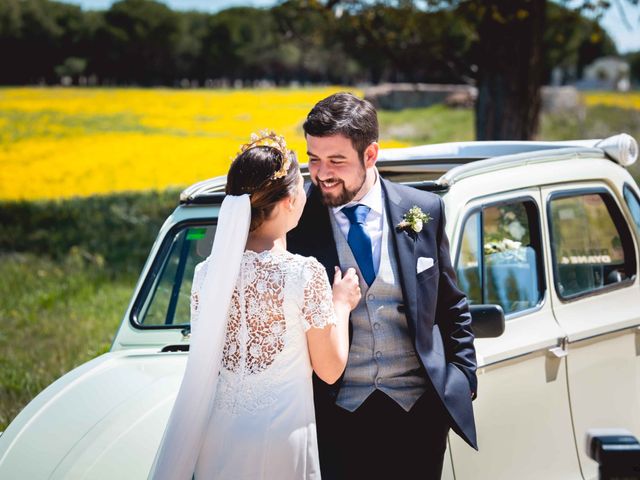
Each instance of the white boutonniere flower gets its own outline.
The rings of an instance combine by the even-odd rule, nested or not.
[[[413,206],[408,212],[404,214],[403,219],[400,223],[397,224],[397,229],[417,233],[421,232],[424,226],[432,219],[429,213],[424,213],[418,206]]]

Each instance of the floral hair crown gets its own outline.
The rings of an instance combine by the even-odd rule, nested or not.
[[[263,130],[258,134],[252,133],[250,137],[250,142],[242,145],[240,150],[239,155],[252,148],[265,146],[270,147],[276,150],[280,153],[282,160],[282,166],[272,175],[271,180],[275,180],[286,176],[291,164],[291,159],[284,137],[277,135],[274,131]]]

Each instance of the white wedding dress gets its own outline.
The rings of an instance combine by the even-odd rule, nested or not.
[[[320,478],[311,377],[312,373],[305,332],[310,328],[322,328],[335,323],[331,290],[324,267],[316,259],[283,252],[246,252],[242,256],[239,275],[231,300],[225,337],[222,362],[212,414],[206,430],[194,473],[195,480],[214,479],[291,480]],[[202,287],[208,265],[207,260],[196,267],[192,291],[192,326],[197,330]]]

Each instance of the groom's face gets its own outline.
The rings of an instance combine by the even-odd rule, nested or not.
[[[312,182],[318,187],[325,205],[330,206],[340,206],[366,195],[368,170],[373,168],[377,155],[377,147],[375,157],[371,158],[365,150],[364,160],[361,160],[350,139],[342,135],[336,135],[324,137],[315,137],[306,135],[309,172]]]

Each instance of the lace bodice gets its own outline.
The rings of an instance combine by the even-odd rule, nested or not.
[[[324,267],[315,258],[296,255],[286,252],[257,252],[246,251],[243,256],[241,267],[229,308],[222,362],[223,369],[218,390],[221,398],[230,400],[224,404],[233,411],[254,409],[266,406],[274,396],[274,389],[278,379],[282,380],[288,366],[302,356],[306,356],[306,365],[309,365],[305,333],[310,328],[322,328],[335,323],[331,290]],[[208,266],[206,260],[196,267],[192,291],[191,314],[192,330],[197,335],[197,323],[205,320],[199,318],[200,292]]]

